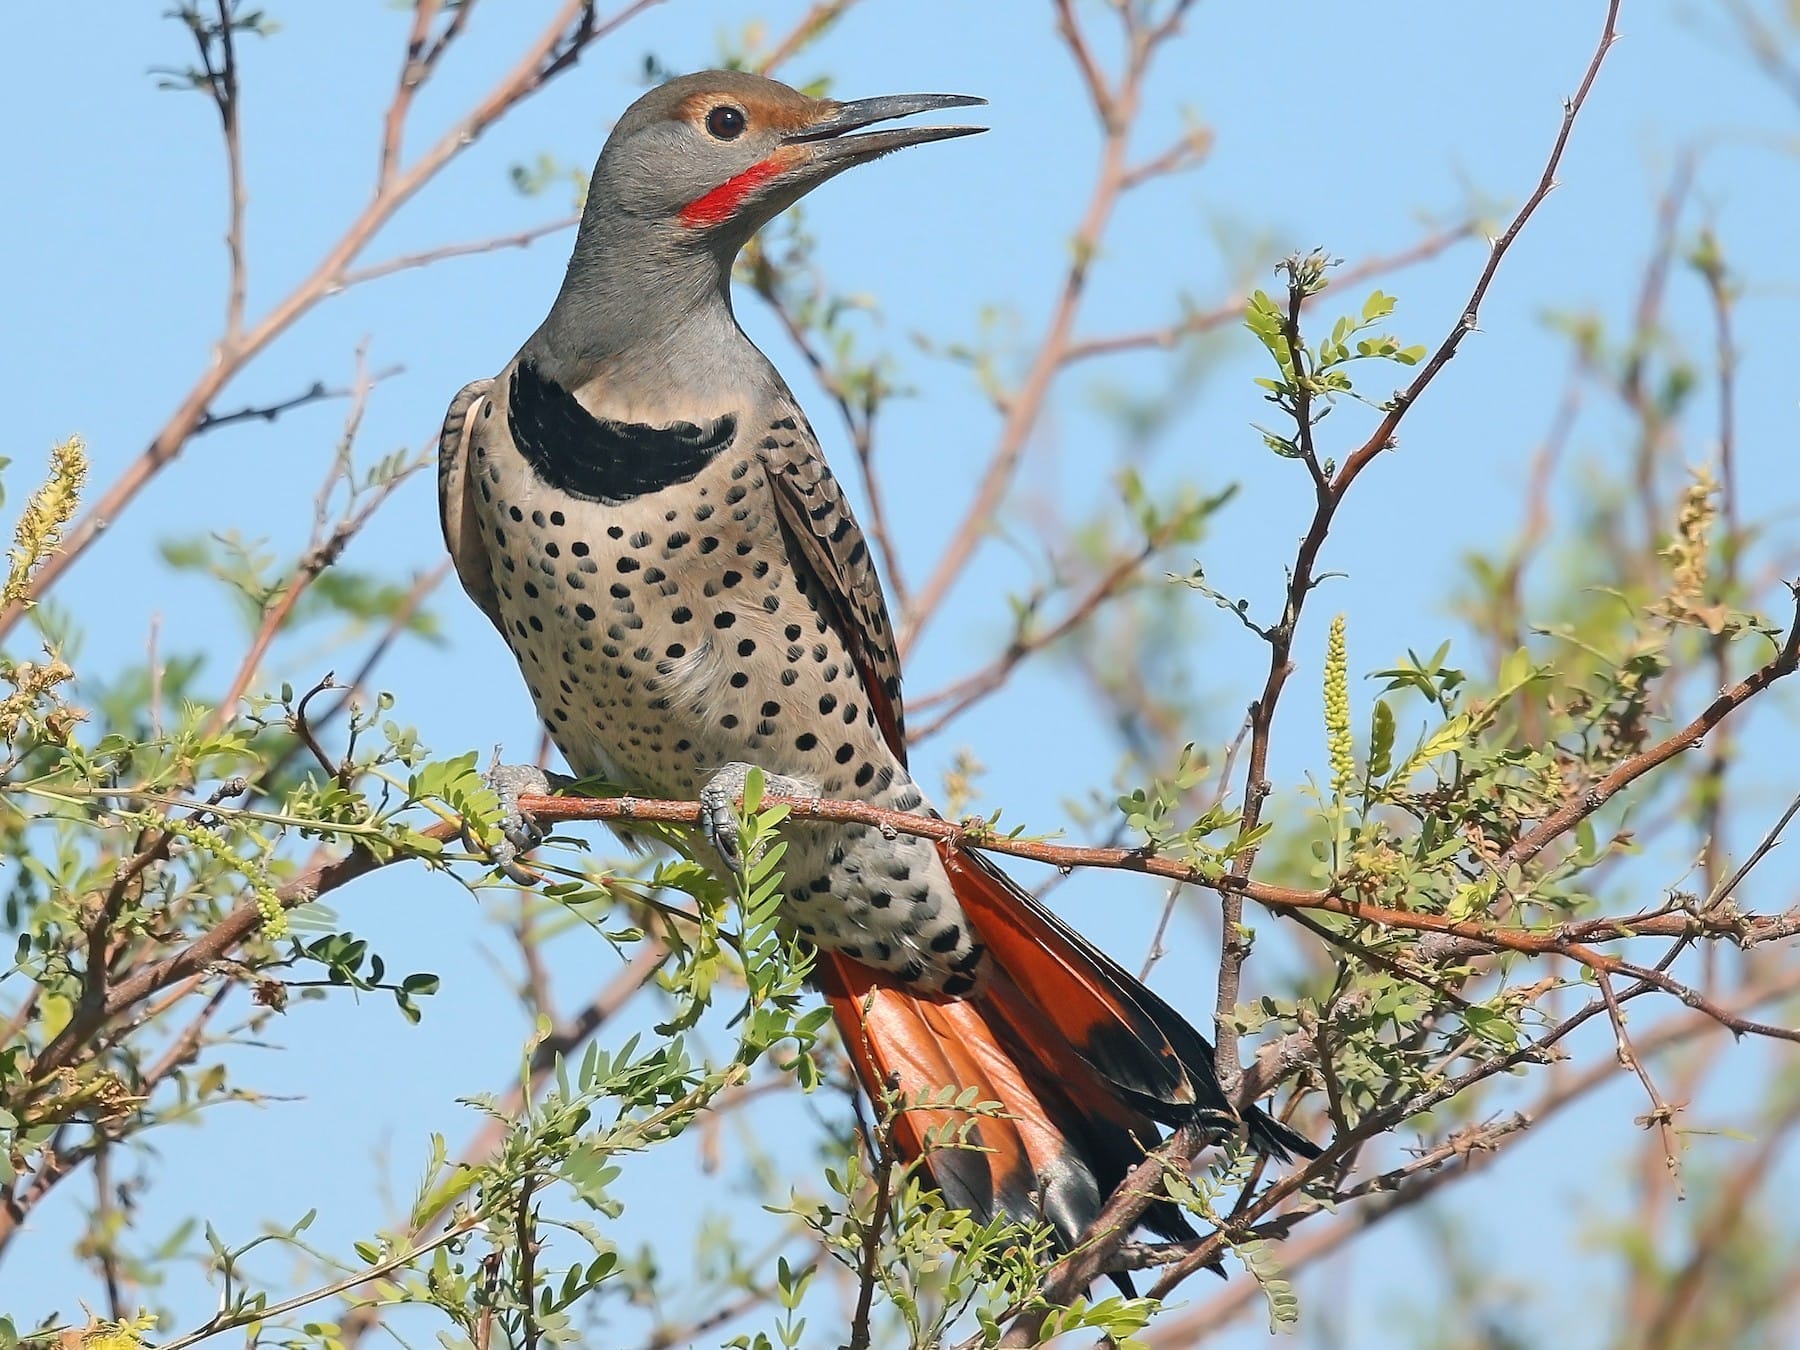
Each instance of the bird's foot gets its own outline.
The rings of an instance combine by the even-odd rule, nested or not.
[[[730,762],[714,773],[699,791],[700,829],[732,874],[741,875],[745,865],[738,821],[738,805],[742,798],[749,774],[755,766],[742,762]],[[773,796],[815,797],[820,794],[817,785],[805,780],[764,771],[764,791]]]
[[[576,781],[563,775],[551,773],[533,764],[501,764],[497,750],[495,758],[484,780],[500,799],[502,813],[499,824],[501,838],[489,851],[497,869],[517,884],[531,886],[543,878],[523,865],[518,859],[542,843],[546,833],[520,807],[520,798],[527,795],[547,795]]]

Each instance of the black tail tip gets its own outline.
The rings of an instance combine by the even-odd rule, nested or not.
[[[1249,1144],[1257,1151],[1280,1161],[1289,1161],[1292,1154],[1308,1160],[1315,1159],[1322,1155],[1324,1148],[1257,1108],[1253,1108],[1245,1114]]]

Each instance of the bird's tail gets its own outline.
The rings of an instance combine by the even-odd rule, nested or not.
[[[987,1217],[1050,1221],[1065,1245],[1074,1243],[1127,1173],[1161,1138],[1157,1126],[1199,1121],[1224,1133],[1243,1128],[1252,1147],[1275,1157],[1318,1156],[1317,1146],[1259,1110],[1235,1113],[1216,1084],[1212,1046],[1173,1009],[979,856],[944,848],[944,862],[965,916],[990,954],[983,987],[976,997],[954,999],[919,993],[876,969],[821,951],[818,975],[865,1090],[876,1100],[895,1082],[904,1101],[941,1101],[972,1088],[978,1101],[999,1103],[1005,1114],[973,1116],[954,1106],[902,1110],[892,1123],[895,1147],[905,1161],[923,1157],[931,1179],[951,1205]],[[1194,1235],[1177,1207],[1164,1201],[1147,1212],[1145,1226],[1167,1238]]]

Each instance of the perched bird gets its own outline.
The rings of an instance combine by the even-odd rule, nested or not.
[[[702,801],[708,834],[727,865],[738,866],[733,809],[752,764],[766,771],[770,791],[931,811],[909,772],[896,641],[870,551],[793,393],[735,322],[729,286],[733,260],[756,230],[829,177],[902,147],[974,134],[973,126],[866,127],[907,115],[983,102],[963,95],[906,95],[845,102],[815,98],[749,73],[710,71],[675,79],[641,97],[618,122],[600,155],[566,277],[547,318],[498,377],[468,385],[451,404],[440,444],[442,530],[462,584],[512,648],[546,729],[578,775],[603,777],[643,796]],[[980,1216],[1044,1217],[1072,1244],[1164,1126],[1197,1120],[1280,1158],[1317,1148],[1257,1109],[1238,1114],[1216,1082],[1212,1046],[1167,1004],[981,858],[914,837],[837,824],[790,823],[784,867],[786,918],[817,950],[816,975],[867,1093],[896,1082],[907,1096],[970,1088],[1007,1111],[974,1123],[971,1148],[931,1149],[925,1166],[948,1202]],[[894,1140],[909,1159],[923,1154],[934,1126],[967,1118],[953,1111],[915,1111],[898,1115]],[[1145,1222],[1169,1237],[1192,1233],[1174,1205],[1158,1205]]]

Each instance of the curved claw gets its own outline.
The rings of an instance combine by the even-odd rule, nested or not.
[[[550,773],[535,765],[499,763],[497,756],[486,777],[486,782],[500,799],[502,810],[500,824],[501,840],[489,850],[494,866],[510,880],[522,886],[532,886],[543,880],[542,876],[522,864],[518,858],[538,847],[546,833],[520,809],[519,800],[524,795],[545,795],[574,781],[562,775]]]
[[[700,807],[699,825],[703,836],[718,854],[731,875],[742,875],[745,865],[738,823],[738,809],[752,765],[742,762],[731,762],[718,769],[702,787],[698,795]],[[765,791],[775,795],[805,797],[818,795],[817,786],[805,780],[764,771]]]

